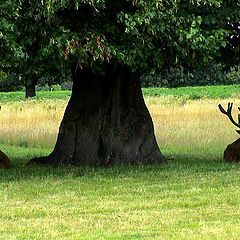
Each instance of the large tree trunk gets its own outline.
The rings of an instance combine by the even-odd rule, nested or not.
[[[58,137],[54,150],[48,157],[35,158],[31,161],[46,164],[51,164],[55,165],[64,164],[106,166],[118,164],[139,164],[160,163],[165,160],[159,149],[154,135],[153,124],[149,113],[144,102],[140,85],[140,78],[137,74],[133,74],[127,67],[118,67],[118,69],[106,71],[105,77],[88,70],[77,70],[74,77],[72,94],[60,126]]]
[[[29,98],[37,96],[36,95],[36,85],[35,81],[32,81],[30,84],[26,85],[25,86],[25,98]]]

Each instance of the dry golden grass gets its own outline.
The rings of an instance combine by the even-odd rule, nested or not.
[[[2,104],[0,115],[0,139],[2,143],[5,143],[23,146],[44,146],[53,145],[55,141],[60,121],[63,115],[64,109],[67,101],[61,100],[46,100],[44,101],[30,100],[22,102]]]
[[[223,103],[225,107],[229,99],[221,100],[200,100],[188,101],[179,99],[177,100],[170,97],[146,97],[146,102],[152,115],[155,126],[155,132],[160,146],[164,149],[173,147],[179,148],[183,147],[188,150],[195,149],[201,149],[218,146],[223,148],[229,143],[235,140],[238,136],[234,128],[223,114],[220,113],[217,106],[219,102]],[[53,146],[55,142],[59,126],[67,101],[65,100],[30,100],[28,101],[2,104],[2,108],[0,114],[0,142],[22,146]],[[236,116],[237,106],[240,106],[240,99],[230,99],[235,103],[234,116]]]
[[[238,99],[210,100],[210,99],[186,101],[177,100],[173,103],[168,99],[151,97],[146,99],[147,104],[151,113],[155,127],[155,131],[159,144],[165,148],[172,148],[170,147],[183,148],[189,151],[197,151],[195,150],[203,151],[206,149],[215,148],[224,150],[225,146],[240,136],[235,131],[235,127],[230,122],[227,117],[220,113],[218,106],[219,103],[226,107],[228,102],[230,101],[234,102],[233,116],[237,117],[237,106],[240,106],[240,100]]]

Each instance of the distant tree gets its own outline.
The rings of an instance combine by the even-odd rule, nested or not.
[[[37,1],[31,0],[12,1],[8,0],[0,5],[0,11],[7,11],[10,17],[22,15],[21,11],[26,11],[33,19],[26,24],[26,32],[33,34],[34,38],[28,35],[23,40],[10,37],[15,34],[19,22],[14,21],[9,34],[6,26],[2,25],[2,39],[3,49],[11,45],[12,56],[9,61],[27,66],[32,63],[33,68],[28,71],[33,74],[42,68],[46,71],[46,65],[57,64],[56,69],[64,64],[71,70],[73,78],[73,87],[72,94],[61,124],[56,145],[52,153],[47,157],[35,159],[33,161],[45,164],[110,165],[124,163],[130,164],[143,163],[159,163],[165,161],[159,149],[154,134],[152,121],[143,99],[140,86],[140,75],[178,64],[190,67],[207,63],[221,54],[221,48],[228,44],[226,38],[230,30],[226,28],[226,21],[235,21],[239,15],[239,5],[236,1],[208,0],[172,0],[168,1],[150,0],[69,0],[53,1],[47,0]],[[24,50],[28,45],[39,50],[34,52],[37,59],[29,52]],[[18,56],[24,60],[19,62],[14,60]],[[4,21],[8,17],[1,17],[0,21]],[[24,41],[20,46],[18,40]]]
[[[55,55],[48,51],[54,51],[54,48],[50,48],[51,32],[54,31],[54,27],[46,20],[48,19],[40,14],[41,9],[37,9],[38,4],[35,4],[34,1],[28,0],[19,1],[15,0],[11,1],[7,0],[0,4],[0,32],[1,30],[0,40],[4,46],[4,52],[2,52],[4,62],[0,64],[1,68],[11,76],[13,75],[18,77],[17,85],[23,85],[25,88],[26,97],[34,97],[36,93],[35,87],[41,77],[41,83],[51,84],[54,82],[60,82],[62,75],[62,67],[57,60]],[[52,77],[48,77],[50,73]]]

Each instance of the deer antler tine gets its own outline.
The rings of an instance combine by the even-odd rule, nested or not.
[[[229,102],[228,104],[228,108],[227,112],[230,114],[232,110],[233,105],[234,104]]]
[[[220,103],[218,106],[220,111],[224,114],[228,114],[227,113],[224,109]]]
[[[233,103],[228,103],[228,108],[227,112],[230,117],[232,115],[232,111]]]

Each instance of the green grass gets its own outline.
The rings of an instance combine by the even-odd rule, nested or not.
[[[41,91],[37,92],[37,96],[32,99],[42,99],[40,100],[49,99],[68,99],[71,94],[71,92],[69,91],[63,90],[65,91]],[[21,101],[25,101],[25,93],[23,92],[11,92],[7,93],[3,92],[0,92],[0,103],[12,102]]]
[[[144,96],[171,96],[177,98],[183,98],[187,100],[190,100],[204,98],[208,98],[215,99],[220,98],[239,97],[240,95],[239,91],[240,85],[223,85],[219,86],[209,86],[191,87],[171,88],[173,89],[165,88],[147,88],[143,89]],[[38,91],[36,99],[68,99],[71,93],[70,91]],[[0,103],[19,101],[25,100],[24,96],[24,92],[14,92],[6,93],[0,92]]]
[[[189,87],[171,88],[173,89],[165,88],[149,88],[143,89],[143,92],[145,96],[172,96],[178,98],[183,98],[189,100],[199,99],[204,98],[208,98],[215,99],[222,98],[239,97],[240,93],[239,89],[240,85],[221,85],[219,86],[207,86]]]
[[[165,152],[165,155],[170,156],[173,150],[175,158],[169,159],[169,164],[146,166],[105,168],[77,168],[73,167],[59,168],[23,166],[33,154],[46,154],[51,149],[30,149],[4,146],[0,146],[5,149],[16,164],[14,168],[0,173],[0,197],[1,201],[0,216],[0,239],[238,239],[240,227],[240,177],[240,168],[238,164],[227,164],[222,161],[219,153],[213,156],[210,149],[194,156],[182,153],[185,149],[171,149]]]
[[[169,163],[162,165],[140,166],[131,167],[122,166],[111,168],[93,168],[61,167],[57,168],[30,166],[25,165],[32,157],[50,154],[51,147],[23,147],[5,144],[1,141],[0,147],[13,161],[14,167],[8,170],[0,170],[0,239],[84,239],[184,239],[239,239],[240,223],[240,164],[226,164],[222,158],[222,146],[210,144],[203,148],[195,141],[190,150],[189,146],[169,146],[162,149]],[[205,87],[202,91],[209,92],[211,98],[215,98],[237,96],[237,86],[223,86],[219,87]],[[182,88],[177,89],[144,89],[145,96],[153,96],[160,94],[179,98],[184,97]],[[39,92],[38,99],[65,98],[69,97],[70,92]],[[0,94],[0,102],[9,102],[23,100],[24,96],[17,93]],[[201,88],[184,88],[187,96],[192,96],[201,90]]]

